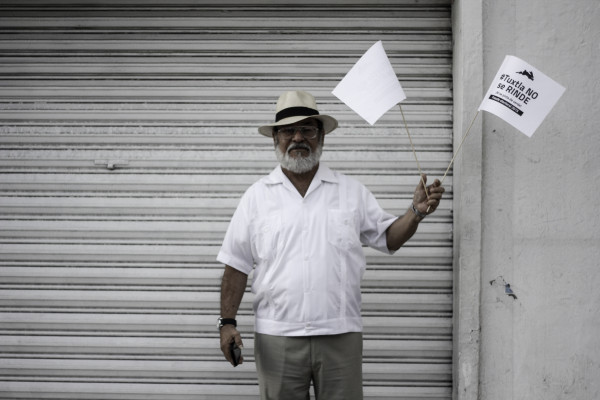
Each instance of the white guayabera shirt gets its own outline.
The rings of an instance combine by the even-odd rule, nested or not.
[[[336,172],[321,164],[305,196],[301,196],[279,167],[252,185],[243,196],[233,216],[217,260],[248,275],[254,269],[252,288],[254,294],[255,330],[259,333],[281,336],[302,336],[327,335],[362,331],[360,282],[366,266],[362,243],[390,255],[386,243],[386,230],[397,218],[385,212],[368,189],[358,181]]]

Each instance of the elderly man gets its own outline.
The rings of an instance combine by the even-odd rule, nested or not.
[[[420,221],[439,206],[444,189],[438,179],[425,190],[426,175],[417,186],[411,206],[401,218],[382,211],[373,195],[358,181],[333,171],[319,162],[326,135],[338,127],[334,117],[319,114],[314,97],[302,90],[283,93],[277,103],[276,122],[259,128],[261,134],[273,138],[276,156],[280,164],[274,171],[251,186],[243,196],[229,226],[217,259],[225,265],[221,289],[221,315],[219,322],[221,347],[226,359],[234,365],[243,360],[238,353],[243,344],[235,319],[246,286],[248,274],[253,271],[252,291],[254,295],[255,331],[255,356],[262,399],[307,400],[311,381],[318,399],[329,400],[362,399],[362,332],[360,283],[366,264],[362,244],[390,254],[399,249],[416,231]]]

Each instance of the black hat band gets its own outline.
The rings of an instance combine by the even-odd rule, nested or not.
[[[308,116],[319,115],[319,111],[308,107],[290,107],[280,111],[276,114],[276,118],[275,122],[279,121],[286,118],[296,116]]]

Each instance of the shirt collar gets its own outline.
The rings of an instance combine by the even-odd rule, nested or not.
[[[320,163],[319,168],[312,182],[317,181],[334,183],[338,183],[338,179],[334,172],[328,167],[322,163]],[[281,165],[278,165],[267,177],[265,184],[281,184],[288,180],[282,170]]]

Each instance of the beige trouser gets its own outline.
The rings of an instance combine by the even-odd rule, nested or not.
[[[362,375],[362,332],[327,336],[291,337],[273,336],[255,333],[255,356],[261,396],[261,400],[308,400],[311,381],[313,382],[316,398],[320,400],[363,400]]]

